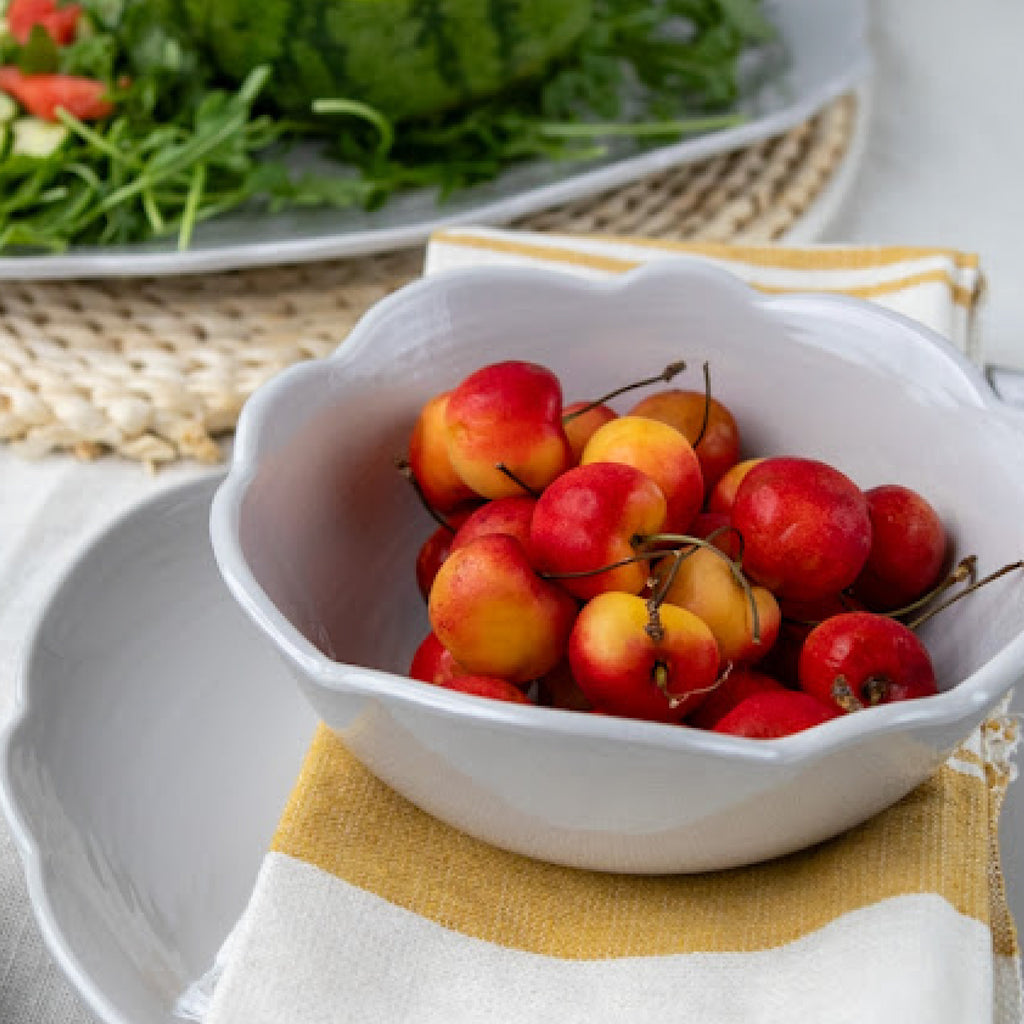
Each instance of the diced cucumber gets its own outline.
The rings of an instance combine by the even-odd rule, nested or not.
[[[58,150],[68,137],[69,133],[65,126],[48,122],[34,117],[27,116],[17,118],[9,123],[13,134],[11,153],[40,158],[48,157]]]
[[[19,109],[17,103],[6,93],[0,92],[0,124],[8,122],[14,119],[18,114]]]

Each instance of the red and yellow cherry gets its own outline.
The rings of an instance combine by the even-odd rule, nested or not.
[[[754,467],[764,461],[764,458],[752,458],[736,463],[720,478],[711,491],[707,503],[707,512],[730,514],[734,503],[737,490],[745,477]]]
[[[703,480],[698,459],[686,438],[674,428],[655,420],[637,416],[623,416],[609,422],[596,431],[586,446],[581,459],[581,466],[602,462],[620,463],[631,466],[647,474],[661,489],[667,503],[666,532],[685,533],[703,503]]]
[[[722,663],[751,664],[763,657],[774,645],[781,623],[779,605],[771,592],[763,587],[746,585],[736,566],[720,553],[706,548],[698,548],[687,553],[673,569],[673,558],[666,558],[659,572],[671,574],[671,582],[664,596],[665,603],[687,609],[704,621],[715,637]],[[757,612],[757,634],[755,638],[754,606]]]
[[[571,634],[568,651],[573,677],[591,704],[600,711],[614,715],[663,722],[678,722],[698,705],[714,683],[719,669],[718,647],[710,630],[699,618],[684,609],[664,604],[658,611],[658,630],[651,629],[651,613],[647,601],[635,595],[608,591],[592,599],[582,608]]]
[[[584,448],[592,435],[603,425],[619,415],[606,404],[593,405],[591,402],[579,401],[566,406],[563,412],[562,422],[572,451],[572,465],[578,465]]]
[[[741,442],[738,426],[731,412],[720,402],[712,397],[709,402],[704,392],[673,389],[655,393],[641,400],[630,410],[629,415],[645,417],[663,422],[677,429],[693,446],[701,467],[706,493],[710,493],[720,477],[739,460]],[[707,422],[703,424],[706,410]]]
[[[899,485],[884,485],[865,491],[872,528],[872,542],[865,566],[853,585],[853,592],[873,611],[888,611],[907,606],[930,590],[939,582],[950,546],[948,535],[937,513],[924,497],[909,488]]]
[[[536,499],[526,496],[518,496],[496,499],[486,503],[468,515],[457,531],[451,543],[451,550],[457,550],[478,537],[489,534],[504,534],[515,537],[528,550],[531,522],[536,503]]]
[[[512,703],[525,704],[533,704],[530,700],[518,687],[504,679],[479,675],[461,675],[438,684],[447,689],[469,694]]]
[[[613,462],[596,462],[569,470],[550,485],[539,498],[532,518],[529,551],[537,570],[558,577],[561,586],[584,601],[610,589],[639,594],[649,577],[648,563],[635,561],[601,572],[594,571],[634,557],[633,538],[657,534],[664,528],[667,505],[662,491],[650,477],[629,465]],[[574,578],[573,573],[588,573]]]
[[[430,631],[415,653],[409,671],[411,678],[457,691],[518,703],[531,703],[527,697],[513,684],[505,680],[493,677],[468,674],[454,659],[449,651],[443,646],[434,633]]]
[[[727,674],[707,696],[697,709],[686,717],[686,724],[697,728],[711,729],[728,713],[751,694],[767,691],[781,691],[786,689],[779,681],[757,670],[743,667],[737,667]]]
[[[560,380],[548,368],[518,360],[488,365],[467,376],[450,394],[445,415],[448,456],[459,478],[477,494],[493,499],[524,494],[524,488],[539,492],[572,464],[572,452],[561,421],[563,404]]]
[[[419,590],[426,601],[433,581],[440,566],[450,553],[455,535],[469,515],[468,511],[450,513],[447,519],[447,525],[439,525],[428,537],[420,547],[415,564],[416,577]]]
[[[744,543],[743,568],[750,578],[771,590],[778,597],[808,602],[841,591],[854,582],[865,564],[871,544],[871,525],[865,496],[849,478],[828,464],[810,459],[781,457],[768,459],[751,469],[739,486],[731,513],[733,526],[741,533]]]
[[[577,610],[576,602],[561,588],[538,577],[520,541],[504,533],[480,536],[449,555],[436,576],[428,604],[429,620],[439,640],[470,674],[494,676],[514,682],[527,682],[551,670],[565,655],[566,645]]]
[[[448,452],[446,416],[450,392],[443,392],[430,400],[424,405],[415,424],[410,438],[408,458],[409,467],[427,505],[440,512],[450,512],[464,502],[477,499],[477,494],[466,484],[453,467]]]
[[[937,694],[936,678],[930,656],[920,639],[906,626],[892,618],[872,612],[849,612],[829,618],[813,629],[804,643],[799,660],[799,684],[802,690],[844,711]]]
[[[408,673],[411,678],[440,685],[444,685],[453,678],[467,674],[437,637],[431,630],[421,643],[414,654]]]
[[[839,716],[840,712],[835,708],[806,693],[783,689],[766,690],[752,694],[738,704],[713,726],[715,732],[757,739],[772,739],[794,734]]]

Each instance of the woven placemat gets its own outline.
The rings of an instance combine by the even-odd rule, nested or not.
[[[420,249],[367,257],[191,277],[86,281],[0,283],[0,440],[27,457],[67,450],[86,460],[110,452],[154,467],[181,458],[213,463],[223,458],[217,438],[230,432],[247,397],[264,381],[293,362],[330,354],[369,305],[419,274],[423,253]],[[856,99],[848,95],[785,134],[742,150],[661,172],[620,189],[522,219],[517,225],[531,230],[632,235],[683,240],[764,242],[778,239],[810,208],[839,170],[856,122]]]

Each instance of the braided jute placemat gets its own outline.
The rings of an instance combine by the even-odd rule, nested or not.
[[[152,466],[184,458],[213,464],[223,457],[217,438],[230,432],[247,397],[264,381],[293,362],[329,355],[370,305],[420,273],[423,251],[417,249],[365,257],[177,278],[0,283],[0,440],[27,457],[68,450],[84,460],[111,453]],[[836,101],[813,118],[782,135],[741,150],[661,172],[614,191],[524,218],[515,226],[544,231],[633,235],[680,240],[766,242],[780,238],[811,206],[838,172],[855,127],[856,101],[852,95]]]

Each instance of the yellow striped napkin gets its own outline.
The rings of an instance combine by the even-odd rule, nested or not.
[[[251,902],[207,980],[180,1007],[209,1024],[323,1024],[345,1021],[432,1024],[568,1022],[620,1022],[941,1024],[1020,1021],[1019,950],[1000,871],[997,830],[1000,807],[1013,771],[1016,724],[1002,712],[976,731],[935,776],[892,808],[831,842],[765,864],[696,876],[640,877],[575,871],[500,851],[452,829],[415,808],[363,769],[324,726],[318,732],[261,870]],[[478,262],[540,263],[583,274],[613,274],[672,250],[713,259],[764,289],[853,291],[920,318],[970,352],[970,321],[981,283],[974,256],[938,249],[736,248],[464,230],[441,233],[429,246],[427,272]]]
[[[554,235],[486,229],[458,229],[435,233],[428,247],[424,274],[470,265],[526,265],[548,267],[587,277],[604,277],[634,269],[654,259],[681,255],[695,257],[718,265],[765,293],[830,292],[870,299],[891,310],[912,317],[951,340],[973,360],[980,363],[980,352],[973,328],[973,314],[982,295],[983,283],[977,254],[936,247],[755,246],[708,243],[676,243],[660,240]]]

